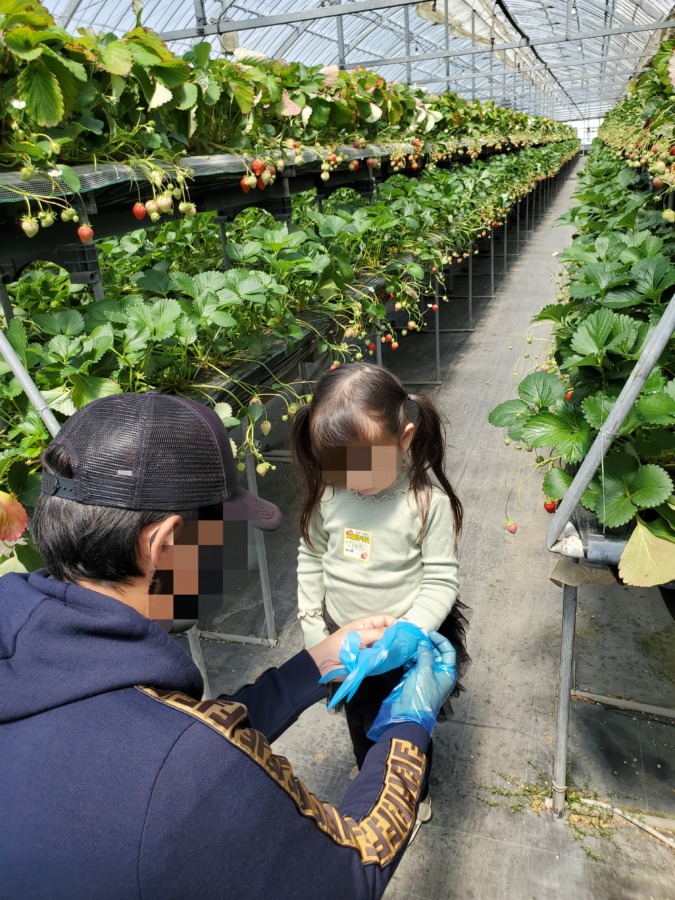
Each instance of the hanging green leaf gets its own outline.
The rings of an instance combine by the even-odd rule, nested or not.
[[[606,343],[614,325],[614,314],[606,309],[601,309],[589,315],[573,334],[571,341],[572,349],[582,356],[604,354]]]
[[[592,437],[589,427],[580,410],[573,408],[568,408],[555,413],[545,412],[538,413],[529,419],[522,430],[522,437],[533,447],[549,446],[555,448],[555,452],[561,456],[563,460],[569,463],[579,462],[585,457],[592,443]]]
[[[61,121],[64,111],[63,95],[57,80],[41,60],[36,60],[28,63],[19,76],[18,85],[20,97],[26,102],[26,109],[29,116],[38,124],[45,127],[54,127]]]
[[[133,63],[133,57],[130,49],[125,42],[118,40],[114,40],[106,46],[101,57],[101,64],[107,71],[115,75],[122,76],[128,75],[131,71]]]
[[[518,387],[518,394],[520,398],[538,409],[547,408],[564,399],[567,389],[566,384],[558,377],[552,373],[536,372],[525,377]]]
[[[556,466],[551,468],[545,477],[543,484],[543,491],[547,496],[558,500],[564,497],[573,480],[573,475]]]
[[[122,389],[120,385],[111,379],[86,375],[73,375],[73,384],[72,397],[74,405],[79,409],[88,403],[102,397],[121,393]]]

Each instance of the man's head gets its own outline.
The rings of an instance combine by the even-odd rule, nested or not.
[[[277,507],[240,488],[228,435],[215,411],[194,401],[152,392],[111,396],[92,402],[72,415],[44,454],[42,492],[34,513],[32,531],[48,571],[56,577],[116,596],[168,628],[180,620],[185,625],[197,619],[197,596],[222,597],[223,547],[225,543],[226,569],[245,568],[246,522],[268,530],[278,527],[282,516]]]

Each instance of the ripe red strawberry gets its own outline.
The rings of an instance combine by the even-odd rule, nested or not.
[[[669,155],[671,156],[675,156],[675,146],[673,146],[670,148]]]
[[[391,334],[386,334],[384,337],[385,342],[390,343],[392,342],[393,338]]]
[[[549,513],[554,513],[557,507],[557,500],[551,498],[547,498],[544,502],[544,506],[545,510]]]
[[[337,157],[335,153],[329,153],[327,157],[327,161],[331,163],[335,163],[337,161]]]
[[[572,398],[573,394],[573,391],[572,390],[568,390],[565,395],[565,400],[569,402]]]
[[[266,165],[261,159],[257,159],[252,162],[251,167],[256,176],[260,176],[265,169]]]
[[[368,349],[371,351],[375,351],[376,347],[375,343],[373,342],[372,342],[368,345]]]
[[[507,520],[505,524],[505,528],[509,533],[514,534],[517,532],[517,523],[512,520]]]
[[[90,225],[85,223],[78,227],[77,232],[79,239],[84,243],[91,241],[94,235],[94,230]]]
[[[260,190],[264,190],[267,186],[267,184],[263,181],[261,177],[257,177],[257,185]]]
[[[432,307],[431,307],[434,312],[438,310],[438,304],[433,304]]]
[[[357,171],[359,168],[360,164],[358,160],[353,160],[349,163],[349,167],[351,171]]]
[[[412,143],[413,143],[413,146],[418,147],[418,148],[422,146],[422,143],[420,139],[419,138],[415,138]]]
[[[248,184],[246,178],[241,178],[240,181],[240,185],[243,192],[246,193],[250,192],[251,188]]]
[[[419,168],[419,166],[417,162],[413,162],[411,165],[411,169],[416,172]]]
[[[147,212],[146,207],[142,203],[138,202],[132,206],[132,213],[136,219],[140,221],[142,219],[146,216]]]
[[[437,267],[436,266],[432,266],[431,268],[431,272],[434,273],[438,272],[437,271]]]
[[[391,345],[391,349],[393,350],[397,350],[399,346],[398,342],[396,341],[392,341]]]
[[[379,161],[375,158],[371,157],[366,159],[366,163],[367,167],[372,169],[373,168],[377,167]]]

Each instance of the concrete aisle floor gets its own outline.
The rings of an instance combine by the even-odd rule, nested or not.
[[[451,722],[437,726],[431,790],[434,814],[406,854],[385,896],[393,898],[507,898],[513,900],[550,897],[675,900],[675,853],[634,826],[574,817],[554,821],[541,807],[552,768],[562,591],[548,577],[555,560],[543,547],[547,519],[538,476],[531,477],[509,503],[509,514],[519,522],[515,537],[504,530],[506,494],[531,470],[532,456],[503,445],[503,435],[486,421],[492,407],[514,396],[514,372],[521,377],[545,354],[546,328],[539,326],[527,334],[532,315],[555,297],[558,266],[553,254],[568,244],[573,230],[552,225],[568,206],[577,178],[572,172],[515,256],[515,228],[509,228],[509,258],[493,299],[475,302],[475,331],[442,335],[442,385],[426,389],[448,420],[449,448],[447,470],[464,504],[466,524],[461,545],[461,598],[473,611],[468,643],[473,663]],[[579,688],[675,708],[675,674],[672,663],[675,628],[658,592],[614,585],[580,589],[575,676]],[[580,793],[661,816],[675,816],[673,727],[589,704],[572,704],[570,779]],[[295,586],[297,485],[282,464],[260,484],[260,493],[279,504],[287,517],[280,531],[266,539],[279,640],[276,648],[205,642],[205,654],[213,694],[232,690],[301,648],[301,632],[295,617]],[[339,803],[353,762],[345,721],[319,705],[308,711],[275,745],[276,751],[290,758],[297,773],[320,798]],[[243,592],[208,625],[220,631],[261,634],[264,625],[257,585]],[[433,336],[418,335],[406,341],[391,367],[407,382],[433,377]],[[442,307],[442,327],[460,328],[466,315],[465,301],[451,301]],[[489,290],[489,257],[476,258],[476,294]],[[461,277],[455,279],[455,294],[464,293]]]

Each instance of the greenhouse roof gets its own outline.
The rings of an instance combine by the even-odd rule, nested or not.
[[[602,117],[625,93],[630,80],[641,70],[664,36],[663,30],[675,26],[675,11],[670,0],[435,0],[421,3],[408,0],[253,0],[146,0],[141,16],[142,24],[160,33],[177,53],[206,38],[219,55],[241,48],[310,65],[337,63],[347,69],[361,66],[378,71],[387,80],[423,85],[434,94],[449,89],[466,98],[493,99],[501,105],[569,121]],[[137,18],[131,2],[121,4],[112,0],[47,0],[46,4],[60,25],[72,31],[82,26],[121,34],[134,27]]]

